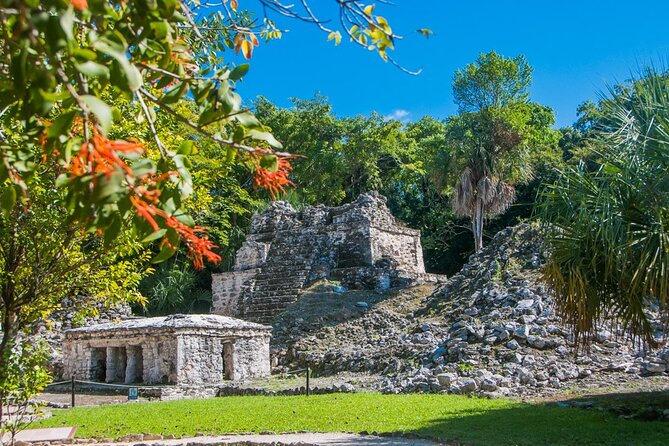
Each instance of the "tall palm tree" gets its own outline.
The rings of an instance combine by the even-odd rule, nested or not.
[[[477,253],[482,249],[484,219],[503,214],[516,199],[515,183],[529,180],[532,176],[532,152],[556,143],[550,141],[554,133],[550,127],[554,121],[552,110],[530,102],[527,89],[531,82],[532,69],[523,56],[508,58],[491,52],[479,56],[475,62],[456,72],[453,81],[453,96],[461,114],[448,121],[447,143],[435,165],[437,183],[444,181],[451,187],[445,191],[450,193],[454,211],[457,216],[470,218]]]
[[[449,120],[447,150],[444,152],[449,159],[439,162],[449,166],[452,187],[451,200],[455,214],[460,217],[470,218],[476,253],[483,248],[483,234],[484,220],[503,214],[516,199],[515,182],[526,181],[532,177],[532,169],[529,160],[530,151],[521,129],[514,126],[508,116],[527,115],[532,107],[527,104],[518,104],[512,109],[487,109],[479,112],[463,114]]]

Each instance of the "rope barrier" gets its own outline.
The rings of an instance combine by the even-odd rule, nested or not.
[[[76,380],[75,378],[74,383],[79,384],[84,384],[93,385],[97,387],[123,388],[125,389],[134,388],[155,388],[155,386],[147,386],[130,384],[122,384],[106,383],[94,381]],[[67,380],[69,381],[63,381],[51,383],[44,387],[46,388],[54,386],[67,384],[71,385],[73,381]]]
[[[51,383],[46,386],[47,387],[58,385],[66,384],[70,384],[72,382],[69,380],[67,381],[63,381]]]
[[[123,389],[148,389],[155,388],[155,386],[147,386],[122,384],[106,383],[94,381],[80,380],[74,378],[74,376],[68,381],[62,381],[51,383],[45,386],[45,388],[53,386],[68,384],[70,385],[72,398],[71,403],[71,407],[75,407],[75,390],[76,384],[80,384],[91,385],[97,387]],[[303,369],[298,369],[290,371],[284,373],[283,376],[296,375],[306,372],[306,394],[310,395],[310,387],[311,369],[308,367]],[[137,396],[137,392],[134,392],[134,400]],[[272,376],[270,378],[278,378],[281,376]],[[130,398],[130,391],[129,393],[129,400]]]

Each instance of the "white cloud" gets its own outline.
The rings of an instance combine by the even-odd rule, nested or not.
[[[391,114],[387,115],[384,116],[384,119],[389,120],[396,120],[402,122],[402,123],[406,123],[410,121],[409,117],[411,113],[409,111],[402,109],[395,109]]]

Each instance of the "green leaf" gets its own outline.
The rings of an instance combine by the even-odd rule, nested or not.
[[[622,172],[621,168],[613,164],[607,162],[603,165],[602,169],[603,173],[610,175],[616,175]]]
[[[72,6],[71,5],[68,9],[63,12],[60,18],[60,24],[68,40],[72,41],[74,40],[73,29],[74,22],[75,16]]]
[[[428,38],[433,35],[433,31],[431,29],[425,28],[421,28],[423,29],[419,29],[416,31],[425,37]]]
[[[259,163],[262,168],[270,172],[276,172],[279,166],[278,164],[278,160],[277,156],[273,155],[265,155],[260,159]]]
[[[7,217],[15,205],[17,196],[15,187],[13,185],[9,185],[2,188],[2,192],[0,194],[0,206],[4,214],[5,214]]]
[[[335,45],[339,45],[341,42],[342,37],[340,32],[338,31],[334,31],[330,33],[327,40],[329,41],[334,40]]]
[[[97,56],[95,52],[91,50],[82,48],[76,48],[71,51],[73,56],[74,56],[78,59],[83,60],[90,60],[90,61],[94,60],[98,57]]]
[[[184,155],[189,155],[193,154],[195,150],[194,141],[192,140],[186,140],[182,141],[177,151],[177,154]]]
[[[258,129],[262,127],[262,124],[258,120],[254,114],[250,112],[238,113],[240,114],[235,115],[235,119],[239,122],[239,124],[249,129],[254,129],[252,128]]]
[[[235,81],[239,80],[244,77],[249,70],[251,65],[247,64],[242,64],[237,66],[231,71],[229,75],[229,79]]]
[[[76,113],[75,111],[70,111],[62,114],[53,120],[52,124],[48,127],[47,132],[47,138],[52,139],[66,133],[71,125]]]
[[[116,239],[120,232],[122,227],[121,219],[116,215],[112,219],[112,221],[109,226],[106,227],[103,232],[103,235],[105,246],[108,246]]]
[[[168,229],[164,228],[150,234],[143,239],[142,239],[141,243],[146,244],[147,244],[153,241],[160,239],[164,236]]]
[[[152,258],[151,263],[160,263],[172,257],[176,251],[176,250],[166,243],[162,243],[160,252],[156,256]]]
[[[110,106],[96,96],[88,95],[83,95],[81,98],[89,109],[96,117],[100,126],[100,129],[104,136],[106,136],[112,124],[112,110]]]
[[[90,61],[79,64],[75,64],[76,69],[81,73],[89,77],[101,77],[108,78],[110,74],[109,68],[103,65]]]
[[[249,136],[253,139],[267,142],[271,146],[274,148],[283,148],[282,144],[269,132],[257,130],[252,128],[249,132]]]
[[[103,37],[94,43],[93,47],[116,60],[122,69],[128,83],[128,87],[133,91],[135,91],[141,87],[143,83],[143,80],[140,72],[130,61],[126,56],[125,52],[120,49],[120,45]]]
[[[132,164],[132,172],[135,177],[140,177],[144,175],[154,173],[156,169],[152,160],[143,158],[138,160]]]
[[[246,137],[247,136],[245,128],[241,126],[239,126],[235,128],[232,136],[232,140],[236,143],[241,143]]]
[[[194,227],[195,226],[195,222],[193,218],[189,215],[184,213],[180,213],[179,215],[175,215],[175,218],[180,222],[190,227]]]
[[[178,82],[167,90],[161,98],[162,101],[167,104],[175,103],[176,102],[183,97],[187,90],[188,86],[186,82]]]

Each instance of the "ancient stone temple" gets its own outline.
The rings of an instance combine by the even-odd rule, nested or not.
[[[218,315],[173,315],[161,317],[128,319],[119,323],[108,323],[66,331],[63,345],[64,359],[64,376],[85,380],[103,382],[192,385],[218,384],[226,380],[243,380],[270,375],[269,343],[271,327]]]
[[[237,254],[233,271],[214,275],[212,285],[213,303],[212,312],[259,322],[269,322],[289,304],[296,301],[304,288],[320,278],[339,279],[345,287],[356,288],[386,289],[391,286],[410,283],[419,280],[430,280],[435,278],[425,273],[419,231],[402,226],[392,215],[386,205],[386,198],[375,192],[360,195],[355,202],[337,207],[309,207],[298,212],[285,202],[275,202],[263,213],[254,216],[249,235]]]

